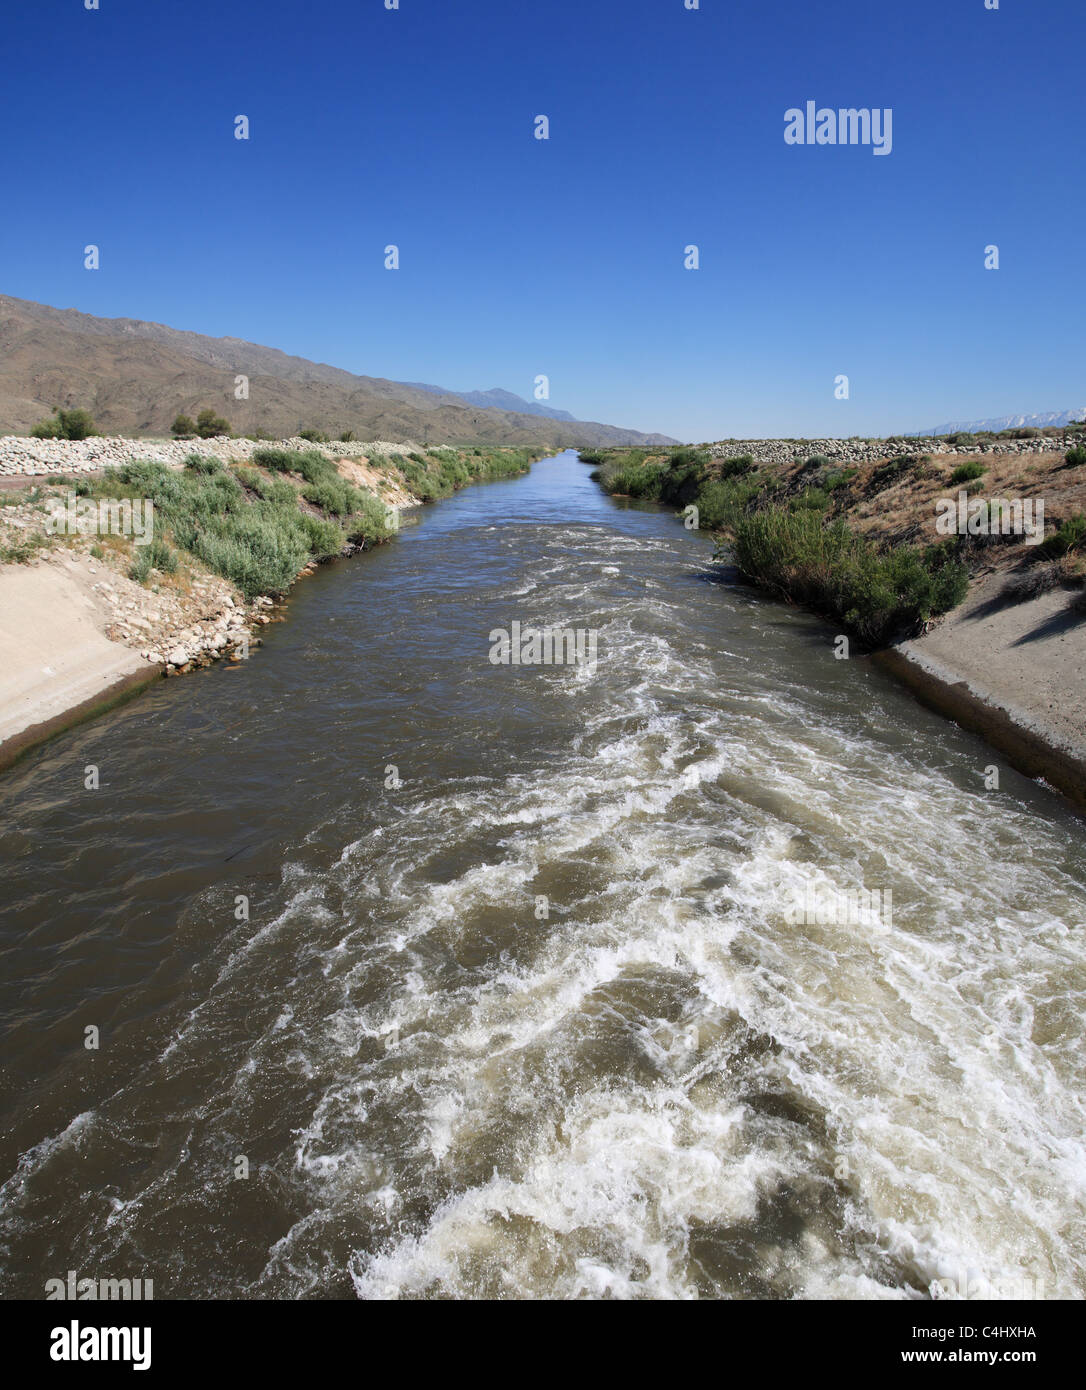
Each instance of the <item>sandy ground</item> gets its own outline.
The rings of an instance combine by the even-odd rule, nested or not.
[[[33,565],[0,566],[0,747],[29,728],[62,715],[89,700],[103,698],[122,681],[149,668],[138,652],[108,639],[104,633],[111,612],[91,587],[93,581],[85,566],[65,551],[60,551]]]

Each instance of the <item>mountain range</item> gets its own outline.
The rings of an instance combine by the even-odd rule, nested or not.
[[[1081,421],[1086,417],[1086,406],[1076,409],[1054,412],[1002,416],[981,420],[948,422],[932,428],[910,433],[922,436],[943,435],[961,431],[974,432],[984,430],[996,432],[1007,429],[1026,427],[1044,428],[1061,426]]]
[[[312,427],[335,437],[350,429],[356,438],[437,443],[544,446],[548,448],[632,444],[675,444],[677,440],[591,421],[578,421],[570,414],[499,389],[459,394],[441,387],[363,376],[232,337],[217,338],[136,319],[106,319],[0,294],[0,434],[24,434],[56,406],[88,408],[102,432],[122,436],[165,436],[178,413],[193,416],[206,406],[228,419],[235,433],[290,437]],[[235,377],[248,377],[248,399],[235,399]]]

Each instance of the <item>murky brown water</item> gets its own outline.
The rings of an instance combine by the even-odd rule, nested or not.
[[[307,580],[247,667],[180,679],[49,745],[0,780],[4,1048],[0,1292],[33,1297],[64,1273],[153,1278],[155,1297],[534,1297],[922,1296],[933,1278],[1040,1279],[1045,1295],[1086,1293],[1083,1020],[1086,856],[1080,826],[1051,794],[1004,768],[1001,791],[985,791],[981,769],[1001,759],[860,662],[836,662],[823,625],[707,575],[709,545],[664,514],[604,498],[572,455],[560,456],[519,480],[472,488],[422,514],[393,544]],[[490,633],[515,621],[597,630],[600,666],[502,667],[489,662]],[[893,891],[890,929],[789,922],[791,893],[812,883]],[[86,764],[101,767],[101,790],[82,790]]]

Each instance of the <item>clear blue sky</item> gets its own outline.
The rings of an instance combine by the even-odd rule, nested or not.
[[[74,0],[5,5],[2,25],[0,291],[46,303],[252,340],[363,373],[470,390],[501,386],[529,397],[537,373],[551,378],[551,403],[577,415],[696,440],[748,435],[868,434],[998,414],[1086,404],[1083,65],[1086,13],[1084,0],[1003,0],[995,13],[980,0],[703,0],[693,13],[679,0],[402,0],[394,13],[380,0],[102,0],[96,13]],[[784,112],[811,99],[823,106],[893,108],[893,151],[784,144]],[[100,245],[101,270],[83,269],[82,248]],[[384,270],[385,244],[401,247],[402,269]],[[984,246],[999,244],[1001,269],[984,271]],[[701,269],[682,268],[687,243],[700,246]],[[236,114],[250,117],[251,140],[234,140]],[[550,117],[550,141],[533,139],[533,119]],[[837,374],[850,376],[850,400],[833,399]]]

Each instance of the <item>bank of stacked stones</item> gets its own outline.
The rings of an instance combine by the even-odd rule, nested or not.
[[[398,443],[388,441],[313,443],[300,438],[272,441],[221,436],[209,439],[131,439],[108,436],[94,436],[83,440],[39,439],[20,436],[2,436],[0,440],[0,475],[43,475],[92,473],[133,460],[157,461],[173,467],[181,467],[186,457],[195,454],[217,458],[224,462],[249,460],[256,449],[283,448],[295,450],[318,450],[333,460],[409,454],[420,451],[421,446],[410,442]]]
[[[1021,439],[979,439],[967,444],[949,444],[945,440],[926,437],[891,437],[884,439],[822,439],[732,440],[718,441],[705,446],[713,458],[731,458],[749,455],[759,464],[791,465],[814,456],[823,456],[831,462],[846,465],[880,462],[896,456],[911,454],[947,457],[959,456],[972,458],[989,454],[1062,453],[1083,443],[1083,433],[1079,431]]]

